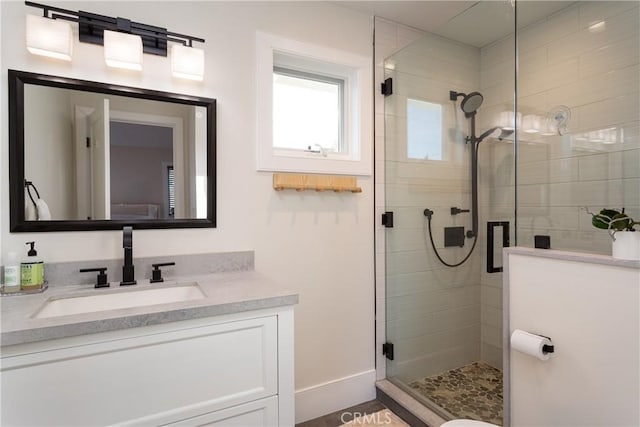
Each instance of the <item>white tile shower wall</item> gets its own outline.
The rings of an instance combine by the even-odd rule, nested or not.
[[[533,246],[533,236],[537,234],[551,235],[552,248],[606,254],[611,254],[611,243],[606,233],[593,228],[584,207],[595,211],[605,207],[624,207],[631,215],[640,216],[640,123],[639,68],[640,44],[639,27],[640,15],[638,2],[585,1],[577,3],[519,32],[518,108],[523,114],[532,113],[542,114],[559,105],[570,107],[571,115],[567,132],[561,136],[519,135],[518,158],[518,246]],[[511,62],[514,39],[510,37],[481,49],[482,92],[485,96],[483,111],[485,121],[489,111],[495,114],[487,119],[494,121],[502,106],[512,102],[506,91],[513,80]],[[491,174],[480,176],[482,210],[496,217],[506,214],[513,201],[513,173],[506,165],[512,164],[513,146],[509,143],[496,143],[488,150]],[[482,358],[493,364],[500,363],[499,341],[491,338],[502,328],[494,289],[501,287],[501,281],[483,272],[482,282]],[[596,139],[598,131],[613,130],[617,139],[608,145]]]
[[[419,32],[381,19],[376,19],[376,84],[392,76],[394,95],[385,98],[377,93],[376,107],[376,217],[386,210],[394,211],[394,228],[388,230],[378,224],[376,243],[377,247],[378,339],[385,336],[394,342],[395,360],[386,370],[387,377],[395,376],[405,382],[460,366],[480,357],[480,314],[479,259],[476,254],[462,267],[450,270],[439,263],[428,243],[423,210],[428,207],[436,212],[433,223],[435,245],[448,261],[459,260],[469,251],[469,244],[462,248],[443,248],[443,226],[468,225],[469,219],[463,216],[451,217],[448,210],[452,206],[467,207],[470,199],[468,176],[468,154],[462,138],[466,128],[466,121],[449,100],[449,91],[470,92],[480,87],[478,70],[480,58],[478,49]],[[406,151],[406,103],[407,97],[444,104],[446,161],[407,160]],[[378,376],[385,363],[385,358],[378,354]]]
[[[522,186],[532,188],[520,193],[521,202],[535,215],[530,222],[521,221],[522,238],[531,241],[534,234],[550,231],[553,248],[585,251],[610,254],[609,237],[592,227],[583,207],[598,210],[603,207],[625,207],[631,213],[638,213],[639,207],[640,181],[638,177],[640,168],[637,132],[640,114],[638,67],[640,41],[638,27],[640,16],[637,2],[582,2],[562,11],[562,16],[571,18],[571,26],[566,24],[561,36],[550,38],[537,49],[546,50],[546,58],[538,65],[546,70],[546,80],[556,81],[538,86],[535,92],[521,98],[520,105],[532,111],[547,111],[559,103],[571,108],[572,116],[567,135],[532,141],[523,154],[535,151],[543,157],[521,155],[519,167],[530,172]],[[618,139],[609,144],[596,140],[597,133],[607,129],[614,130]],[[559,221],[551,212],[559,208],[563,210],[564,220]],[[538,29],[535,25],[522,34],[522,41]],[[537,168],[541,161],[549,161],[549,170]],[[559,18],[554,15],[547,20],[547,27]],[[535,74],[521,67],[520,75]],[[570,84],[558,83],[570,77]],[[547,225],[540,217],[547,219]]]

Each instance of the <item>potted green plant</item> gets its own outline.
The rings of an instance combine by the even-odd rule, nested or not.
[[[600,229],[606,229],[612,240],[612,254],[613,258],[640,260],[640,232],[636,232],[635,226],[640,224],[640,222],[635,220],[625,213],[624,207],[621,210],[606,208],[595,214],[587,209],[587,213],[592,214],[592,225]]]

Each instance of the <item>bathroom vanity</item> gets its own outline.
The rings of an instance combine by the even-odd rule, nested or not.
[[[124,288],[91,289],[86,286],[51,286],[44,294],[2,298],[2,425],[222,425],[263,426],[294,425],[293,342],[293,305],[297,303],[298,296],[281,290],[253,271],[212,274],[159,284],[145,284]],[[121,301],[142,301],[127,304]]]

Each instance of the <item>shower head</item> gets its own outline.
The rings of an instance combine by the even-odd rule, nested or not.
[[[482,105],[483,99],[483,95],[479,92],[472,92],[468,94],[463,93],[454,91],[450,91],[450,100],[456,101],[458,97],[463,97],[460,106],[462,110],[468,118],[474,115],[479,107]]]
[[[505,138],[512,134],[515,130],[500,128],[502,127],[493,127],[486,131],[478,137],[476,139],[476,143],[479,143],[478,144],[483,141],[486,137],[490,136],[499,130],[500,134],[496,138],[501,141]]]
[[[460,106],[463,112],[468,115],[474,114],[477,110],[482,104],[483,100],[483,95],[478,92],[472,92],[466,95],[465,94]]]

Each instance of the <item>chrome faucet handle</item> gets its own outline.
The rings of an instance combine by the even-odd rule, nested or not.
[[[99,272],[96,279],[96,284],[93,286],[96,288],[100,288],[107,287],[111,286],[107,280],[107,274],[105,273],[107,269],[106,267],[101,267],[99,268],[95,268],[81,269],[78,271],[82,273],[87,272]]]

